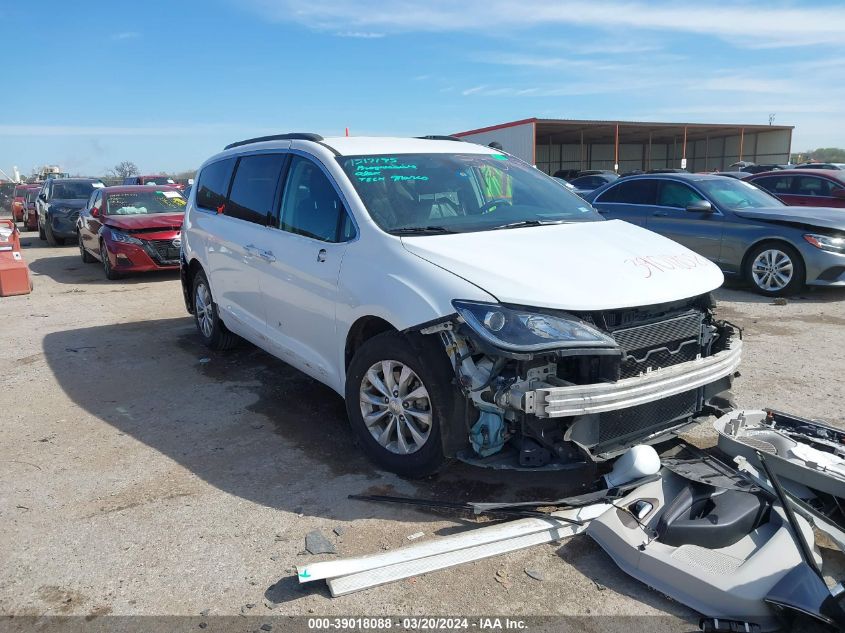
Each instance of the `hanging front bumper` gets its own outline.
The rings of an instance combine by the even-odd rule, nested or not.
[[[541,418],[572,417],[618,410],[657,401],[710,384],[735,373],[740,363],[742,346],[742,341],[736,336],[726,349],[708,357],[700,357],[688,362],[648,372],[642,375],[609,383],[599,383],[586,385],[544,386],[524,392],[512,392],[507,396],[511,406]]]

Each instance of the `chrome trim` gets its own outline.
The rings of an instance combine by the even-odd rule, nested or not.
[[[640,376],[623,379],[613,383],[604,383],[558,387],[542,387],[526,394],[534,397],[534,414],[540,417],[560,417],[592,414],[621,409],[656,401],[709,384],[735,372],[741,360],[742,341],[734,337],[727,349],[711,356],[648,372]]]

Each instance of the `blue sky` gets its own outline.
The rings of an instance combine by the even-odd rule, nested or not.
[[[0,168],[9,173],[15,164],[25,173],[43,163],[58,163],[73,173],[100,174],[120,160],[132,160],[145,172],[190,170],[231,140],[286,131],[315,131],[324,135],[351,134],[410,135],[453,132],[528,117],[744,123],[766,123],[773,112],[776,123],[796,125],[793,150],[845,145],[845,3],[834,0],[798,2],[736,0],[730,3],[645,1],[431,0],[427,2],[355,0],[146,0],[142,3],[41,1],[37,12],[24,2],[0,0],[0,58],[4,65],[0,107]]]

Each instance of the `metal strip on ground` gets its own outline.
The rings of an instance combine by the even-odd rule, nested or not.
[[[554,513],[573,519],[585,520],[585,525],[575,525],[553,521],[552,514],[542,530],[525,534],[521,534],[490,542],[471,544],[468,538],[452,544],[459,546],[437,554],[411,558],[392,564],[375,567],[356,573],[327,579],[327,583],[333,596],[339,596],[406,578],[505,553],[573,536],[585,530],[589,521],[613,506],[609,504],[602,503],[591,506]],[[404,548],[406,555],[413,555],[412,548]],[[524,521],[516,521],[499,527],[507,527]],[[461,536],[476,535],[471,532]],[[483,528],[477,532],[489,529]],[[404,551],[399,550],[393,554]]]

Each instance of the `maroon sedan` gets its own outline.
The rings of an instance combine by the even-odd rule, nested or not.
[[[12,218],[14,222],[26,222],[25,209],[26,202],[25,201],[27,192],[33,189],[39,189],[41,185],[31,184],[20,184],[15,187],[13,192],[12,207]]]
[[[77,222],[79,248],[83,262],[90,263],[100,260],[107,279],[117,279],[128,273],[145,272],[156,270],[175,270],[179,269],[180,247],[180,233],[186,201],[178,190],[167,186],[113,186],[95,190],[80,213]]]
[[[780,198],[785,204],[794,206],[833,207],[845,208],[845,171],[803,168],[799,169],[766,172],[749,176],[746,180]]]

